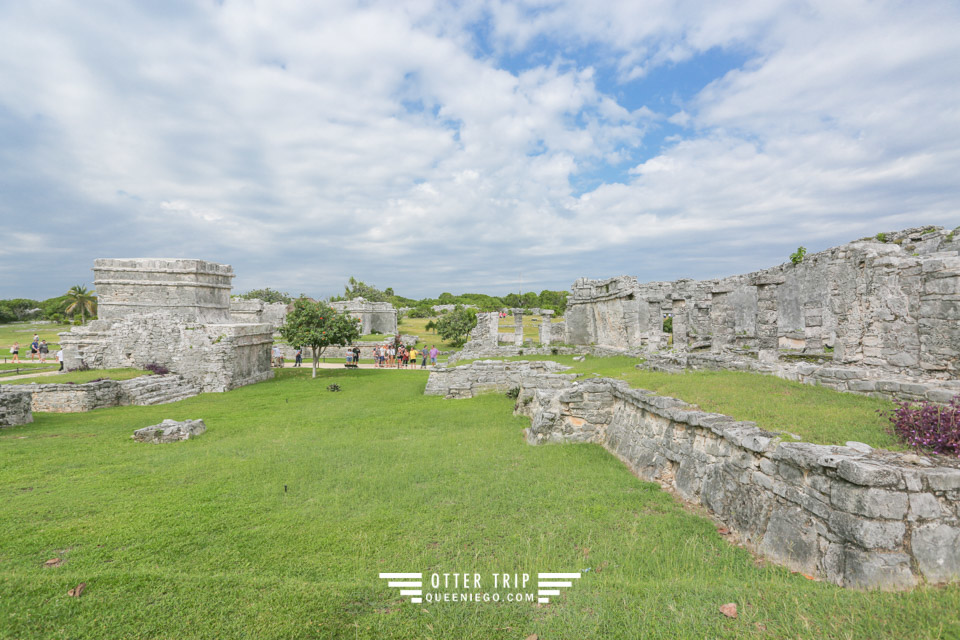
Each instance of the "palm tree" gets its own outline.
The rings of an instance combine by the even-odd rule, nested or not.
[[[69,304],[65,310],[68,314],[79,310],[81,315],[81,324],[85,323],[85,313],[88,312],[92,315],[96,313],[96,298],[93,291],[88,291],[85,286],[77,285],[69,290],[66,294]]]

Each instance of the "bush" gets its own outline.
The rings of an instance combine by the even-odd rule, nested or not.
[[[515,399],[519,396],[520,391],[520,387],[519,386],[511,388],[505,394],[508,398]]]
[[[886,232],[881,232],[877,234],[876,234],[875,238],[880,242],[885,243],[888,241]]]
[[[327,390],[331,392],[339,392],[343,389],[337,384],[331,384],[327,386]]]
[[[791,262],[795,265],[802,263],[807,252],[806,248],[802,246],[799,246],[796,252],[792,253],[790,257]]]
[[[673,333],[673,316],[669,316],[664,318],[662,328],[663,332],[668,333]]]
[[[896,403],[896,408],[891,412],[880,412],[890,418],[890,432],[901,442],[915,448],[935,453],[960,457],[960,395],[956,395],[947,406],[929,402],[915,404],[904,402]]]
[[[170,370],[166,367],[160,364],[156,363],[150,363],[146,365],[145,364],[144,369],[150,371],[156,375],[166,375],[170,373]]]
[[[69,372],[83,371],[87,371],[91,369],[89,365],[82,361],[78,366],[67,370]]]

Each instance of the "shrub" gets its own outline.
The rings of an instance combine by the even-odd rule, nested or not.
[[[896,403],[896,408],[891,412],[879,412],[890,419],[890,432],[899,440],[907,445],[934,453],[960,457],[960,395],[956,395],[947,405],[925,402],[914,404],[907,402]]]
[[[559,351],[559,349],[555,347],[551,348],[551,354],[554,355],[558,355]]]
[[[669,316],[664,318],[662,328],[663,332],[668,333],[673,333],[673,316]]]
[[[800,245],[796,251],[790,255],[791,262],[795,265],[802,263],[807,252],[806,248]]]
[[[86,362],[81,361],[81,363],[76,367],[69,369],[68,368],[68,372],[82,371],[86,371],[90,370],[90,366],[85,363]]]
[[[520,387],[519,386],[511,388],[504,394],[509,398],[514,399],[518,398],[520,391]]]
[[[886,232],[880,232],[875,236],[876,240],[885,243],[888,241]]]
[[[343,389],[337,384],[331,384],[327,386],[327,390],[331,392],[339,392]]]
[[[166,367],[157,363],[153,362],[144,366],[144,369],[150,371],[156,375],[166,375],[170,373],[170,370]]]

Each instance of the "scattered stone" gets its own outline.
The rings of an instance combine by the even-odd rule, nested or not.
[[[17,426],[33,422],[31,403],[31,395],[28,391],[20,389],[13,389],[8,385],[0,386],[0,428]]]
[[[70,597],[74,597],[79,598],[84,591],[86,587],[86,583],[81,582],[74,588],[69,590],[67,595]]]
[[[62,563],[62,559],[58,557],[59,558],[54,558],[47,560],[44,564],[44,568],[51,568],[60,566]]]
[[[846,441],[845,446],[861,453],[868,454],[872,452],[873,448],[865,443],[854,441]]]
[[[206,431],[206,426],[202,419],[184,421],[180,422],[168,419],[158,424],[136,430],[132,437],[136,442],[159,443],[172,443],[198,436]]]
[[[722,605],[719,609],[722,614],[727,617],[736,619],[738,616],[737,607],[737,603],[729,603]]]

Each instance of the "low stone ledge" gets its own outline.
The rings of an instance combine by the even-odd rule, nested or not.
[[[14,389],[4,384],[0,389],[0,428],[19,426],[33,422],[31,402],[31,395],[26,390]]]
[[[457,367],[439,366],[431,371],[424,391],[424,395],[438,395],[453,399],[469,398],[479,393],[494,391],[505,392],[515,388],[526,388],[528,397],[534,388],[560,389],[576,378],[577,374],[556,374],[570,368],[551,361],[517,361],[484,360]]]
[[[564,389],[533,388],[529,407],[516,406],[518,411],[532,417],[525,435],[529,444],[575,442],[598,443],[619,458],[641,479],[659,482],[690,503],[703,505],[750,549],[771,561],[846,587],[893,590],[907,589],[921,582],[936,584],[960,581],[960,470],[953,461],[933,467],[929,457],[875,450],[860,443],[832,446],[782,440],[780,435],[720,414],[703,413],[679,400],[629,388],[621,381],[597,379],[574,382]]]
[[[169,419],[165,419],[159,424],[135,430],[131,438],[138,442],[143,442],[157,444],[177,442],[189,439],[202,434],[207,430],[203,419],[189,420],[180,422]]]
[[[104,380],[78,384],[68,384],[62,383],[21,385],[31,400],[31,410],[37,412],[64,413],[85,412],[98,409],[118,406],[163,404],[187,398],[198,394],[200,390],[176,374],[162,375],[146,375],[122,381]]]

